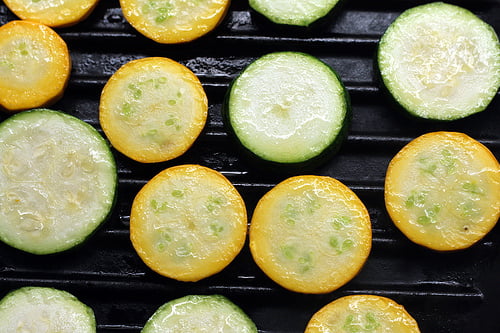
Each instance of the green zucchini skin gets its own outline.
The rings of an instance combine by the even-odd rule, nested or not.
[[[268,12],[265,8],[261,8],[257,0],[248,0],[252,15],[259,24],[267,25],[271,28],[276,28],[284,30],[300,32],[306,32],[310,30],[314,30],[323,26],[332,20],[340,11],[345,1],[346,0],[338,0],[334,2],[328,10],[327,6],[322,12],[315,16],[310,15],[304,13],[302,18],[292,19],[284,17]]]
[[[473,12],[461,7],[441,2],[433,2],[408,9],[401,14],[388,28],[381,38],[378,45],[374,62],[376,77],[383,93],[388,99],[392,107],[410,120],[431,123],[443,123],[455,121],[474,116],[478,113],[485,111],[497,94],[500,87],[500,45],[497,34],[491,26],[477,17]],[[475,24],[475,28],[482,30],[485,40],[491,38],[495,46],[497,55],[494,60],[491,77],[487,80],[491,81],[491,85],[486,92],[482,93],[488,97],[478,96],[478,105],[468,108],[463,108],[460,112],[451,110],[449,114],[440,114],[424,105],[415,106],[415,103],[403,96],[403,92],[399,92],[389,78],[388,75],[384,75],[384,70],[388,71],[388,65],[382,63],[387,61],[388,57],[385,54],[389,52],[383,48],[391,49],[398,46],[393,44],[392,46],[389,33],[393,31],[404,30],[400,25],[408,25],[408,18],[416,17],[433,11],[437,13],[446,11],[449,16],[459,16],[464,19],[464,24]],[[491,52],[491,48],[483,50],[485,52]]]
[[[51,333],[52,330],[63,333],[96,333],[96,322],[94,311],[90,307],[79,300],[69,292],[49,287],[43,287],[27,286],[11,291],[0,300],[0,331],[5,332],[15,332],[11,329],[21,329],[25,328],[30,329],[35,329],[39,332],[44,332],[47,328]],[[35,323],[29,321],[34,319],[43,322]],[[48,317],[57,322],[48,322]],[[29,325],[27,328],[23,325]],[[25,314],[22,316],[15,315]]]
[[[112,177],[107,179],[112,186],[107,187],[107,192],[110,196],[106,197],[107,206],[103,210],[104,215],[100,216],[93,225],[93,229],[88,229],[78,236],[66,242],[53,246],[32,246],[26,242],[26,246],[17,241],[13,241],[0,230],[0,240],[6,244],[18,250],[35,255],[54,255],[61,252],[72,251],[77,249],[89,240],[102,226],[109,218],[112,214],[117,201],[118,176],[117,171],[116,162],[109,143],[104,138],[94,127],[72,115],[63,112],[50,109],[40,108],[25,111],[12,115],[0,123],[0,132],[4,131],[8,131],[12,123],[26,121],[26,119],[41,117],[51,117],[58,118],[70,124],[76,124],[87,131],[88,133],[99,146],[102,156],[105,156],[106,171],[106,177]]]
[[[262,159],[262,158],[257,155],[243,145],[231,127],[227,125],[225,126],[231,138],[233,147],[243,159],[256,168],[264,170],[271,173],[283,173],[286,175],[292,175],[311,171],[319,167],[330,159],[339,152],[343,144],[347,138],[352,114],[350,106],[347,110],[345,124],[342,128],[337,137],[322,153],[309,160],[298,163],[279,163]],[[229,125],[229,119],[227,109],[227,107],[223,107],[223,115],[224,123]],[[228,97],[225,97],[224,105],[226,105]]]
[[[198,332],[210,332],[210,328],[219,333],[229,332],[258,333],[257,328],[254,322],[245,314],[241,308],[222,295],[215,294],[213,295],[188,295],[168,302],[159,307],[146,323],[141,332],[142,333],[164,333],[191,332],[187,329],[192,329]],[[179,321],[187,322],[188,327],[181,323]],[[209,327],[210,323],[219,327]],[[197,321],[200,316],[204,320]],[[182,317],[177,322],[176,317]]]
[[[326,14],[309,23],[299,25],[293,24],[281,23],[275,20],[272,20],[257,10],[250,6],[250,11],[252,19],[258,25],[266,29],[276,30],[286,34],[289,33],[295,36],[298,34],[309,34],[319,29],[323,29],[336,20],[345,4],[346,0],[339,0]]]
[[[225,127],[232,140],[235,150],[247,161],[254,166],[272,173],[284,173],[288,175],[311,171],[320,166],[335,155],[341,148],[343,143],[347,137],[352,117],[352,110],[350,96],[344,84],[336,71],[328,65],[323,63],[336,78],[341,88],[345,104],[345,113],[341,128],[333,141],[317,155],[307,160],[299,162],[277,162],[266,159],[258,155],[246,146],[240,139],[231,124],[230,104],[231,92],[237,80],[253,62],[252,62],[231,82],[226,92],[222,106],[222,116]],[[308,54],[300,52],[291,52],[311,57],[315,58]],[[274,54],[285,53],[291,53],[289,52],[277,52]]]

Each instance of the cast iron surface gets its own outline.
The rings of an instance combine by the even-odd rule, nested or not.
[[[130,60],[150,56],[167,56],[186,65],[201,79],[210,100],[209,120],[201,137],[184,156],[166,163],[142,164],[133,161],[114,151],[119,169],[118,202],[110,219],[85,245],[66,253],[47,256],[33,256],[0,244],[0,298],[12,289],[30,285],[55,287],[69,291],[95,310],[99,332],[138,332],[152,313],[164,302],[189,294],[223,294],[241,307],[256,323],[261,333],[302,332],[313,313],[338,297],[354,294],[375,294],[389,297],[404,305],[419,323],[422,332],[435,333],[475,332],[500,333],[500,230],[497,226],[488,236],[470,249],[454,253],[437,253],[414,245],[393,226],[384,208],[383,189],[385,171],[390,160],[408,141],[424,133],[440,130],[464,132],[488,146],[498,159],[500,155],[500,97],[496,98],[486,111],[464,120],[447,123],[428,123],[411,120],[399,113],[384,95],[374,68],[374,58],[378,41],[389,24],[404,10],[429,1],[405,0],[370,1],[345,0],[342,7],[321,25],[309,30],[280,28],[267,22],[251,11],[246,0],[234,0],[226,19],[212,34],[185,45],[159,45],[141,36],[124,20],[117,0],[102,0],[90,17],[74,27],[55,30],[67,41],[73,60],[72,76],[66,94],[53,108],[75,115],[99,129],[98,108],[100,93],[107,79],[122,65]],[[148,269],[136,255],[130,243],[128,227],[131,202],[140,188],[157,173],[170,166],[188,163],[202,164],[222,172],[239,190],[246,202],[250,216],[259,198],[287,175],[264,172],[239,156],[223,125],[220,110],[224,95],[231,80],[251,61],[270,51],[296,50],[313,54],[329,64],[338,72],[350,94],[353,107],[353,118],[348,137],[338,154],[310,173],[335,177],[355,191],[369,209],[373,225],[373,250],[364,268],[349,284],[334,292],[322,295],[302,295],[285,290],[268,279],[253,262],[247,245],[232,264],[219,274],[196,283],[181,283],[160,276]],[[496,0],[463,0],[452,2],[471,10],[500,32],[500,2]],[[0,2],[0,25],[17,18]]]

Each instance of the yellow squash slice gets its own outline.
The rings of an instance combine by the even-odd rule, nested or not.
[[[57,33],[47,26],[37,23],[25,21],[12,21],[0,27],[0,108],[13,112],[51,105],[61,97],[66,87],[69,78],[71,67],[71,61],[67,45]]]
[[[52,27],[65,27],[73,25],[85,19],[90,14],[97,4],[99,0],[4,0],[5,3],[12,12],[22,19],[37,22]]]
[[[109,79],[102,92],[100,103],[100,123],[107,137],[116,149],[127,156],[139,162],[149,163],[166,161],[178,157],[188,150],[202,131],[206,121],[208,109],[208,101],[204,90],[198,78],[186,67],[168,58],[152,57],[132,61],[124,65]]]
[[[366,332],[418,333],[420,333],[418,325],[414,318],[407,312],[403,306],[390,299],[384,297],[372,295],[354,295],[340,298],[328,304],[313,315],[306,328],[305,333],[343,333]]]
[[[246,238],[247,226],[247,218],[245,205],[240,195],[230,182],[221,174],[211,169],[196,165],[182,165],[169,168],[158,174],[141,189],[133,202],[130,220],[130,235],[132,243],[139,256],[151,269],[164,276],[181,281],[197,281],[221,271],[233,260],[243,247]]]
[[[327,293],[340,287],[352,279],[362,267],[368,257],[371,247],[371,224],[369,215],[364,205],[354,193],[346,186],[333,178],[321,176],[296,176],[283,181],[262,197],[256,206],[250,226],[250,248],[254,259],[258,265],[270,278],[283,287],[293,291],[305,293]]]
[[[138,31],[145,36],[159,43],[167,44],[182,43],[194,40],[206,34],[214,29],[223,19],[230,5],[230,0],[120,0],[122,11],[127,21]]]
[[[418,137],[403,148],[392,160],[387,171],[385,186],[385,196],[386,206],[391,218],[397,227],[411,240],[416,243],[438,251],[446,251],[463,249],[469,247],[484,237],[496,224],[500,216],[500,165],[493,155],[485,146],[463,133],[451,132],[433,132]]]

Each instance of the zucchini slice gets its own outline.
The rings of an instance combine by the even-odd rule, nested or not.
[[[139,256],[151,269],[164,276],[181,281],[196,281],[217,273],[226,267],[242,249],[246,238],[247,228],[246,208],[242,198],[232,184],[220,172],[198,165],[182,165],[169,168],[159,173],[142,188],[133,201],[130,219],[130,235],[132,243]]]
[[[37,22],[52,27],[67,27],[75,24],[85,19],[92,11],[96,6],[99,0],[3,0],[8,8],[21,19]]]
[[[92,126],[70,115],[45,109],[39,109],[15,114],[0,124],[0,240],[18,249],[35,254],[48,254],[67,250],[83,242],[105,221],[114,203],[117,175],[114,158],[105,140]]]
[[[416,321],[406,310],[403,306],[386,297],[371,295],[353,295],[340,298],[326,305],[313,315],[306,327],[305,333],[323,333],[344,332],[348,333],[363,332],[386,332],[409,333],[421,333]]]
[[[124,65],[109,79],[102,92],[99,109],[100,123],[106,135],[112,144],[117,150],[136,161],[149,163],[166,161],[178,157],[190,148],[203,129],[206,122],[208,107],[207,96],[198,78],[186,67],[168,58],[152,57],[132,61]]]
[[[405,146],[391,161],[387,171],[385,185],[385,201],[388,212],[395,225],[413,242],[438,251],[449,251],[467,248],[482,239],[496,224],[500,216],[500,165],[492,153],[482,144],[463,133],[449,132],[433,132],[418,137]]]
[[[346,135],[350,114],[350,106],[348,94],[339,78],[332,68],[313,56],[296,52],[278,52],[265,55],[248,66],[232,84],[227,94],[224,111],[227,125],[241,145],[253,155],[263,160],[284,165],[303,164],[335,152]]]
[[[371,222],[366,208],[356,195],[346,186],[333,178],[322,176],[294,176],[280,183],[261,198],[254,211],[250,227],[250,247],[252,256],[259,267],[274,281],[285,288],[296,292],[317,294],[330,292],[344,285],[356,275],[365,263],[371,249]]]
[[[493,28],[469,11],[454,5],[437,2],[419,6],[406,11],[393,22],[381,38],[378,53],[378,64],[384,84],[397,102],[411,115],[426,119],[448,121],[466,117],[486,109],[500,87],[500,43]]]
[[[40,287],[23,287],[7,294],[0,302],[0,332],[12,332],[65,333],[96,333],[96,322],[93,310],[89,307],[81,302],[74,296],[68,292],[52,288]]]
[[[148,38],[163,44],[170,44],[190,42],[208,33],[217,27],[225,16],[229,8],[230,0],[120,0],[120,4],[124,15],[127,21],[139,32]]]
[[[297,0],[293,1],[285,0],[249,0],[249,5],[256,11],[261,14],[274,23],[281,24],[307,27],[313,23],[329,14],[339,1],[340,0]]]
[[[0,27],[0,109],[13,112],[50,105],[56,102],[62,95],[67,85],[71,68],[71,60],[67,46],[63,39],[52,29],[42,24],[26,21],[12,21]]]
[[[224,296],[218,295],[190,295],[170,301],[161,306],[150,318],[140,333],[178,333],[182,332],[231,333],[235,332],[240,333],[257,333],[257,328],[251,319],[236,305]]]

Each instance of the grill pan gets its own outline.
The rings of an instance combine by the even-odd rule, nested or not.
[[[134,59],[150,56],[169,57],[189,67],[202,81],[210,102],[208,123],[200,138],[186,154],[172,161],[154,164],[139,164],[114,151],[119,171],[118,202],[110,219],[83,245],[66,253],[44,256],[33,256],[0,244],[0,298],[13,289],[29,285],[53,287],[69,291],[94,309],[99,332],[139,332],[146,321],[160,305],[172,299],[190,294],[223,294],[239,306],[254,320],[261,333],[302,332],[313,313],[338,297],[355,294],[374,294],[389,297],[404,305],[418,322],[422,332],[437,333],[481,332],[500,333],[500,230],[498,226],[481,241],[469,249],[453,253],[439,253],[414,245],[394,227],[384,208],[383,187],[385,172],[390,159],[409,141],[424,133],[440,130],[464,132],[484,144],[500,159],[500,99],[498,95],[486,111],[463,120],[446,123],[430,123],[411,120],[396,111],[381,88],[374,65],[377,43],[385,29],[403,10],[427,2],[412,0],[390,0],[384,1],[346,0],[340,9],[322,25],[311,29],[286,29],[272,25],[251,11],[246,0],[234,0],[226,18],[214,32],[196,41],[181,45],[156,44],[137,33],[123,18],[118,0],[102,0],[89,18],[74,27],[55,29],[68,43],[73,61],[72,75],[64,97],[53,108],[77,116],[100,130],[98,119],[98,105],[101,90],[109,77],[123,64]],[[188,163],[200,164],[222,172],[237,188],[245,199],[250,217],[258,199],[287,175],[265,172],[240,157],[222,123],[221,104],[230,81],[250,62],[269,52],[286,50],[302,51],[318,57],[333,67],[339,74],[350,94],[353,107],[353,118],[347,139],[338,154],[310,173],[337,178],[355,191],[368,208],[373,224],[373,247],[370,257],[359,275],[339,290],[324,295],[307,295],[290,292],[278,286],[264,275],[252,260],[247,244],[235,260],[221,273],[195,283],[182,283],[162,277],[148,269],[135,253],[130,243],[128,227],[131,202],[141,187],[158,172],[170,166]],[[496,0],[460,0],[453,3],[471,10],[500,33],[500,2]],[[16,18],[2,2],[0,6],[0,25]]]

